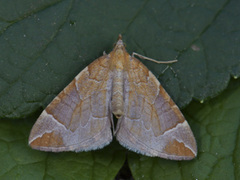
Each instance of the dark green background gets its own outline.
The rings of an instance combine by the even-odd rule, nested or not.
[[[82,1],[74,0],[56,1],[13,0],[9,1],[0,0],[0,150],[0,179],[113,179],[121,168],[127,153],[129,166],[134,179],[240,179],[240,81],[236,80],[240,74],[240,0],[216,0],[194,1],[180,0],[163,1],[156,0],[142,1],[138,0],[120,1]],[[178,62],[173,64],[162,74],[167,65],[153,63],[148,61],[142,61],[159,79],[163,86],[180,108],[186,107],[183,112],[190,125],[197,140],[199,153],[197,158],[191,161],[179,162],[147,157],[130,152],[123,148],[115,141],[109,146],[101,150],[81,153],[48,153],[31,150],[27,145],[28,137],[30,130],[40,113],[53,98],[86,66],[105,51],[109,53],[117,39],[119,33],[121,33],[129,53],[136,52],[155,59],[164,60],[178,59]],[[228,86],[231,77],[231,82]]]

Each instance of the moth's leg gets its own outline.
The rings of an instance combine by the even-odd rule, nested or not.
[[[160,61],[144,56],[139,54],[135,52],[133,52],[132,55],[132,57],[136,56],[142,59],[151,61],[159,64],[163,64],[174,63],[178,61],[177,59],[173,60],[165,61]],[[168,68],[170,68],[175,75],[176,77],[176,73],[171,66],[167,65],[167,66],[161,73],[161,74],[165,74],[164,73]]]
[[[174,73],[174,74],[176,78],[177,74],[171,66],[167,65],[167,67],[161,72],[159,76],[160,76],[165,73],[166,70],[169,69]]]
[[[174,59],[176,60],[162,61],[160,61],[147,57],[134,52],[132,53],[132,57],[137,56],[142,59],[148,60],[159,64],[164,64],[177,62],[179,60]]]

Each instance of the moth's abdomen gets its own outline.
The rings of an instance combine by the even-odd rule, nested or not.
[[[118,118],[122,116],[123,112],[123,108],[124,104],[123,99],[123,71],[120,69],[116,69],[114,72],[113,82],[112,95],[112,99],[111,103],[112,109],[113,114]]]

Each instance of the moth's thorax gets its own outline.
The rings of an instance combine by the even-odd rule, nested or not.
[[[112,70],[117,69],[119,69],[123,70],[126,66],[129,60],[129,55],[125,49],[126,48],[122,45],[116,45],[114,49],[109,55],[111,59],[111,68]]]
[[[123,115],[124,107],[123,91],[124,85],[123,86],[124,80],[124,73],[126,69],[125,69],[129,60],[129,54],[127,53],[123,44],[122,41],[118,41],[114,49],[110,54],[110,55],[112,62],[111,61],[112,65],[113,79],[112,98],[112,102],[111,100],[112,106],[112,111],[114,115],[118,118],[122,116]]]

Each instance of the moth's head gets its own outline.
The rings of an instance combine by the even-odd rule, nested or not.
[[[115,48],[113,49],[125,49],[125,45],[122,40],[122,36],[123,35],[119,34],[117,43],[115,44]]]

